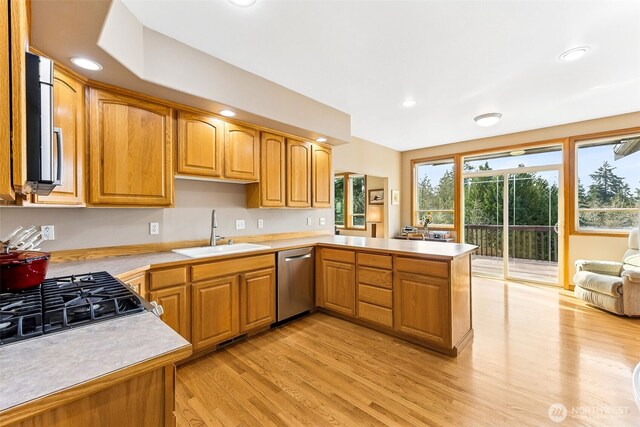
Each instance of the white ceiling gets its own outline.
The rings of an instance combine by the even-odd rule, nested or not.
[[[143,25],[241,68],[350,114],[353,135],[399,150],[406,150],[544,127],[640,110],[640,1],[342,1],[312,1],[258,0],[254,7],[240,8],[225,0],[169,0],[163,1],[123,0],[126,5]],[[577,61],[565,64],[557,59],[562,52],[580,45],[591,46],[590,54]],[[503,113],[502,121],[490,128],[481,128],[472,121],[476,115],[495,111]],[[400,106],[405,97],[415,98],[418,104],[410,109]]]

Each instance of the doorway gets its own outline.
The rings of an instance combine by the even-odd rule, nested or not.
[[[554,148],[541,150],[531,150],[527,159],[524,150],[477,158],[465,159],[465,170],[463,174],[464,242],[479,246],[478,251],[472,257],[472,269],[474,274],[512,280],[557,285],[561,283],[563,247],[562,228],[562,152]]]

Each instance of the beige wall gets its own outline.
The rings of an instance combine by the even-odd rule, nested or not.
[[[402,223],[409,223],[411,216],[410,197],[412,173],[411,166],[411,160],[420,158],[447,155],[485,149],[498,149],[512,145],[532,142],[549,140],[600,132],[637,127],[640,126],[640,112],[626,114],[523,132],[444,145],[422,149],[402,152],[401,201]],[[569,278],[573,277],[575,270],[573,264],[579,258],[610,260],[619,260],[626,249],[626,238],[612,237],[589,237],[576,235],[569,238]]]
[[[334,170],[347,171],[388,178],[384,188],[386,200],[385,209],[385,216],[387,220],[385,226],[385,236],[393,236],[400,228],[400,206],[390,206],[391,189],[400,189],[401,168],[401,153],[397,151],[353,136],[349,144],[333,147],[333,164]],[[401,202],[407,193],[401,192]]]
[[[43,250],[56,250],[191,240],[208,239],[210,234],[211,210],[216,208],[218,215],[218,234],[226,237],[323,229],[333,230],[333,209],[245,209],[245,185],[239,184],[184,180],[177,179],[175,189],[175,208],[166,209],[72,208],[10,207],[0,207],[0,233],[2,237],[19,225],[55,225],[56,240],[42,243]],[[149,235],[149,222],[160,222],[160,235]],[[246,230],[235,230],[235,219],[245,219]],[[256,227],[258,219],[264,219],[264,228],[260,230]],[[326,225],[320,227],[319,220],[323,216],[326,220]],[[307,226],[307,217],[312,217],[312,226]]]

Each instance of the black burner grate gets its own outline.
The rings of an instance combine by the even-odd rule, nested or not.
[[[95,321],[141,312],[144,308],[139,298],[119,281],[106,272],[100,272],[81,276],[71,276],[46,280],[42,285],[42,291],[44,303],[44,329],[45,333],[56,331]]]
[[[69,276],[45,280],[39,287],[21,292],[0,294],[0,345],[13,342],[48,333],[59,331],[93,322],[141,312],[145,310],[142,300],[121,282],[106,272],[100,272],[84,275]]]
[[[14,293],[4,293],[0,294],[0,345],[5,344],[40,335],[43,333],[41,290],[39,286],[25,291]]]

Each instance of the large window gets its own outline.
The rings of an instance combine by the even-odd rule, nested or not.
[[[638,212],[640,204],[640,134],[621,137],[580,142],[576,143],[576,219],[577,229],[583,231],[606,231],[627,230],[638,225]]]
[[[422,226],[427,215],[431,212],[432,218],[432,225],[443,227],[453,227],[454,221],[454,205],[455,201],[454,188],[454,164],[453,159],[448,159],[430,162],[418,163],[415,166],[415,194],[414,225]]]
[[[334,177],[335,209],[335,225],[340,228],[366,229],[366,180],[364,175],[350,174],[339,174]]]

